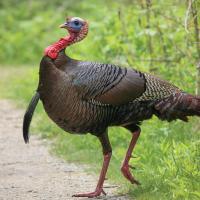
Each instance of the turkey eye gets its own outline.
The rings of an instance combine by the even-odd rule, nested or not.
[[[74,21],[74,23],[77,27],[79,25],[79,21]]]

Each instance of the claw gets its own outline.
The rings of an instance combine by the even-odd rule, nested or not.
[[[141,185],[141,183],[139,181],[135,180],[134,179],[134,183],[137,185]]]
[[[106,192],[102,189],[102,193],[106,196]]]
[[[96,192],[86,193],[76,194],[71,197],[85,197],[92,198],[97,197],[101,195],[101,193],[104,195],[106,195],[105,191],[101,188],[99,188],[94,191]]]
[[[129,168],[134,169],[136,168],[130,165],[129,164],[130,158],[135,158],[132,154],[134,148],[139,137],[140,133],[140,129],[139,129],[135,131],[134,132],[132,136],[132,138],[127,151],[124,161],[122,166],[121,171],[123,173],[124,177],[128,179],[132,184],[136,184],[139,185],[140,183],[136,180],[135,179],[133,175],[131,174],[130,170],[131,169]]]
[[[130,165],[128,166],[132,169],[136,169],[136,168]]]
[[[131,154],[131,158],[138,158],[136,156],[132,156]]]
[[[129,168],[132,168],[130,167],[134,168],[133,167],[129,165],[123,165],[121,169],[122,173],[126,179],[127,178],[132,184],[135,184],[140,185],[139,181],[135,180],[135,179],[131,173]]]

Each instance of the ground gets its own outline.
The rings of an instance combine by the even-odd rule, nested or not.
[[[50,154],[48,150],[49,142],[42,140],[35,136],[31,136],[30,144],[26,145],[22,138],[22,125],[23,111],[16,108],[13,103],[7,100],[0,100],[0,168],[0,200],[38,200],[36,199],[45,200],[67,200],[86,199],[84,198],[78,198],[70,197],[75,193],[87,191],[91,192],[94,190],[98,178],[93,175],[86,173],[85,170],[88,166],[79,165],[72,163],[68,163]],[[107,196],[101,196],[100,199],[111,200],[128,200],[128,197],[124,195],[118,195],[116,190],[119,186],[112,185],[108,183],[105,183],[105,191],[107,192]]]

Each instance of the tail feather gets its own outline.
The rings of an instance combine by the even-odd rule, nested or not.
[[[25,143],[28,143],[29,141],[29,129],[33,114],[39,100],[40,96],[38,92],[36,92],[34,96],[33,96],[31,100],[24,116],[23,123],[23,136]]]
[[[181,96],[183,97],[180,106],[179,104],[179,109],[186,113],[188,116],[192,116],[195,115],[200,116],[200,97],[191,95],[189,94]]]
[[[176,93],[167,98],[163,100],[162,100],[155,105],[155,108],[158,112],[158,117],[164,120],[165,119],[169,121],[175,120],[176,119],[180,119],[184,121],[188,121],[188,116],[200,116],[200,98],[199,96],[195,96],[185,93]]]

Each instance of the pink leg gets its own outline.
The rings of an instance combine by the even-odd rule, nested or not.
[[[139,185],[140,183],[136,180],[135,179],[131,173],[130,170],[130,168],[134,168],[133,167],[129,165],[129,160],[131,159],[133,150],[140,135],[140,130],[136,130],[138,131],[133,132],[132,138],[128,149],[126,154],[125,159],[123,163],[121,169],[122,174],[123,172],[124,177],[128,179],[132,184],[136,184]]]
[[[109,153],[104,155],[104,160],[102,168],[99,179],[98,183],[94,192],[90,193],[85,193],[73,195],[73,197],[86,197],[91,198],[96,197],[101,195],[102,192],[105,196],[106,194],[103,189],[103,184],[105,179],[106,173],[108,168],[112,153],[111,152]]]

